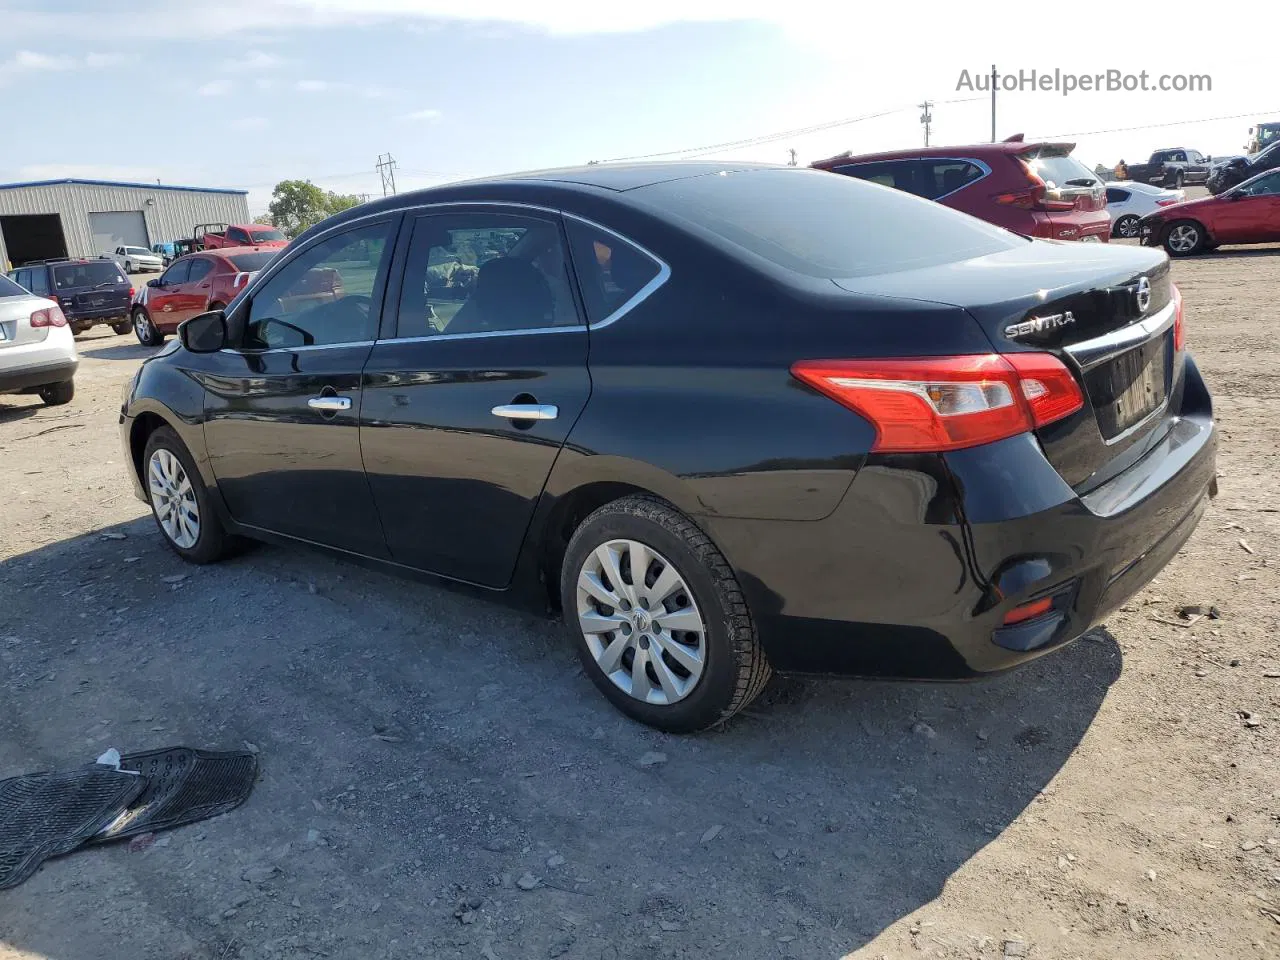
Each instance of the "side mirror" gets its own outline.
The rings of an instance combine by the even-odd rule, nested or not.
[[[164,286],[161,282],[161,278],[153,278],[146,281],[146,286],[154,288]]]
[[[227,337],[227,326],[225,314],[220,309],[196,315],[178,326],[178,336],[184,348],[193,353],[215,353],[226,345]]]

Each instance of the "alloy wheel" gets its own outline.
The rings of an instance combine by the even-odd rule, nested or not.
[[[135,334],[139,341],[144,344],[148,343],[151,337],[149,329],[149,324],[145,314],[141,311],[134,312],[134,326]]]
[[[1184,253],[1192,251],[1199,242],[1199,233],[1197,228],[1188,224],[1184,224],[1174,227],[1170,232],[1168,238],[1169,245],[1175,252]]]
[[[1117,224],[1117,231],[1120,236],[1126,238],[1131,238],[1138,235],[1139,218],[1131,215],[1121,217]]]
[[[637,700],[656,705],[670,705],[684,699],[693,691],[704,672],[707,645],[705,624],[684,578],[671,562],[643,542],[621,538],[601,544],[586,557],[578,574],[576,590],[578,623],[589,650],[597,665],[615,686]]]
[[[195,545],[200,536],[200,513],[193,486],[181,462],[171,451],[162,448],[154,451],[149,462],[148,471],[150,498],[158,520],[165,533],[176,546],[187,550]]]

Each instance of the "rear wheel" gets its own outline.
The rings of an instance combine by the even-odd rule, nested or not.
[[[1164,236],[1164,247],[1171,257],[1189,256],[1199,252],[1203,249],[1206,243],[1206,236],[1204,228],[1200,223],[1190,220],[1179,220],[1170,225]]]
[[[132,323],[127,321],[122,321],[117,323],[112,323],[112,330],[118,335],[123,335],[129,333],[132,328]]]
[[[587,675],[616,707],[638,721],[669,732],[695,732],[727,719],[758,696],[772,674],[740,587],[724,556],[693,522],[666,503],[640,495],[622,499],[599,508],[580,525],[569,542],[561,573],[561,595],[565,623]]]
[[[63,405],[71,402],[74,396],[74,382],[70,380],[58,383],[46,385],[39,388],[38,394],[43,402],[49,406]]]
[[[1184,184],[1184,174],[1180,171],[1175,173],[1173,180],[1173,189],[1181,189]]]
[[[1140,218],[1131,214],[1122,216],[1117,220],[1114,229],[1114,235],[1119,237],[1128,238],[1134,237],[1138,235],[1138,226]]]
[[[167,544],[183,559],[196,564],[206,564],[218,561],[229,554],[234,544],[211,507],[208,493],[188,450],[173,430],[166,426],[155,430],[148,439],[142,459],[143,479],[157,524]]]
[[[157,330],[145,309],[138,307],[132,314],[132,325],[138,341],[145,346],[158,346],[164,342],[164,335]]]

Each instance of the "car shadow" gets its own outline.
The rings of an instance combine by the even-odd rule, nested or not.
[[[1271,245],[1258,247],[1250,246],[1245,246],[1218,248],[1203,255],[1216,260],[1231,259],[1245,259],[1280,255],[1280,246]]]
[[[17,422],[35,415],[45,407],[42,402],[22,403],[13,403],[18,396],[6,396],[0,395],[0,424]]]
[[[7,708],[0,717],[0,776],[83,763],[112,746],[127,752],[170,746],[260,751],[262,775],[249,802],[229,815],[167,833],[145,851],[119,845],[81,851],[53,862],[5,896],[0,943],[30,955],[86,960],[100,956],[94,932],[127,903],[129,922],[111,924],[118,954],[143,955],[157,941],[190,958],[238,957],[247,944],[288,954],[385,955],[397,940],[425,956],[650,957],[676,931],[684,956],[842,957],[938,897],[948,879],[1039,800],[1080,743],[1123,664],[1118,643],[1104,630],[1008,675],[967,685],[782,678],[724,727],[699,736],[667,736],[625,720],[595,691],[557,625],[474,598],[395,578],[300,549],[260,546],[218,566],[186,566],[161,544],[149,517],[0,561],[0,655]]]
[[[157,352],[157,347],[145,347],[132,338],[130,342],[107,345],[105,341],[94,341],[78,344],[80,356],[106,360],[133,360],[144,359],[153,355]]]

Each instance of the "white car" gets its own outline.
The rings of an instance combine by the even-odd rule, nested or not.
[[[73,334],[59,306],[52,300],[36,296],[0,274],[0,393],[37,393],[47,405],[58,405],[70,402],[74,395],[74,376],[79,363]]]
[[[1185,200],[1185,191],[1181,189],[1167,189],[1149,184],[1126,180],[1122,181],[1110,181],[1106,183],[1107,209],[1111,217],[1113,237],[1132,238],[1138,236],[1138,224],[1141,218],[1161,207]]]
[[[124,269],[127,274],[149,271],[161,271],[165,265],[162,256],[144,247],[134,246],[118,246],[113,253],[106,255]]]

